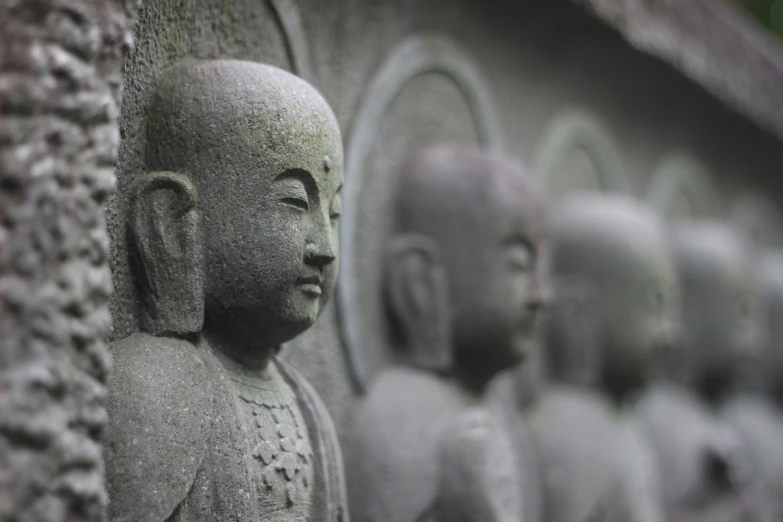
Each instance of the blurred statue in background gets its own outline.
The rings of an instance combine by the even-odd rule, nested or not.
[[[723,405],[722,418],[737,435],[747,454],[749,469],[754,470],[769,501],[769,520],[783,520],[783,413],[780,408],[783,403],[783,252],[777,250],[762,252],[757,272],[763,307],[766,311],[761,353],[748,369],[747,373],[741,377],[738,389]]]
[[[514,445],[505,420],[487,398],[487,385],[500,372],[517,364],[536,342],[537,324],[542,302],[540,255],[544,222],[543,200],[521,168],[477,150],[435,146],[418,152],[409,160],[401,175],[396,211],[396,229],[387,246],[386,301],[400,363],[377,376],[355,414],[346,455],[352,514],[357,520],[377,522],[464,521],[518,521],[524,519]]]
[[[683,295],[682,322],[683,329],[680,349],[672,351],[664,363],[665,376],[651,388],[639,405],[636,417],[655,451],[657,465],[662,479],[662,497],[669,520],[698,520],[711,521],[765,520],[763,496],[754,492],[748,468],[737,440],[716,415],[720,406],[733,390],[742,369],[748,367],[748,358],[757,350],[762,316],[752,262],[747,245],[735,231],[719,223],[699,222],[679,226],[674,233],[673,243]]]
[[[618,196],[582,196],[567,200],[553,218],[551,264],[554,293],[548,317],[543,354],[548,381],[528,415],[541,471],[544,522],[640,521],[661,522],[656,471],[646,441],[635,432],[626,410],[648,382],[659,350],[672,343],[679,296],[674,267],[662,225],[653,213],[633,200]]]
[[[499,375],[491,384],[489,392],[491,399],[505,419],[514,442],[521,489],[519,494],[523,504],[524,520],[543,521],[542,502],[542,488],[538,458],[531,431],[529,415],[535,409],[546,389],[546,385],[542,358],[543,353],[540,339],[532,348],[521,363]],[[551,286],[547,283],[545,293],[551,293]]]
[[[342,459],[330,417],[307,381],[275,355],[279,345],[312,326],[332,294],[337,270],[337,222],[342,182],[342,144],[338,125],[326,101],[308,84],[287,72],[262,64],[232,61],[184,61],[165,71],[155,89],[148,121],[147,173],[138,175],[133,186],[128,214],[129,251],[139,297],[141,331],[112,345],[114,364],[109,397],[110,424],[105,445],[111,520],[141,522],[288,521],[347,521]]]

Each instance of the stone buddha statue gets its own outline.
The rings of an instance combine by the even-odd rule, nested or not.
[[[755,471],[769,503],[769,520],[779,520],[783,519],[783,412],[781,408],[783,404],[783,252],[776,250],[763,251],[758,259],[757,278],[761,291],[762,305],[765,311],[760,354],[740,378],[736,391],[721,406],[721,417],[736,434],[747,456],[749,469]]]
[[[424,149],[413,155],[402,170],[397,200],[395,230],[387,245],[385,294],[398,362],[376,376],[356,410],[345,454],[352,514],[357,520],[381,522],[454,521],[524,521],[514,446],[506,420],[488,399],[487,386],[498,373],[517,364],[535,343],[539,311],[542,306],[541,269],[544,217],[543,201],[523,169],[481,151],[441,146]]]
[[[291,367],[276,357],[277,347],[311,326],[332,294],[337,270],[337,233],[343,165],[341,137],[334,115],[322,97],[307,82],[274,67],[242,61],[187,61],[165,70],[154,89],[149,114],[145,172],[133,181],[128,210],[128,248],[138,295],[141,331],[113,344],[114,369],[109,392],[110,425],[105,446],[112,520],[141,522],[186,521],[347,521],[342,458],[330,417],[312,387]]]
[[[717,411],[736,383],[738,371],[744,367],[758,340],[760,308],[753,275],[753,267],[746,244],[736,232],[719,223],[699,222],[678,226],[673,236],[673,244],[682,290],[682,338],[678,349],[670,352],[663,365],[665,375],[649,389],[637,408],[637,418],[654,451],[662,482],[662,498],[670,520],[746,520],[754,506],[761,509],[763,501],[753,497],[737,438],[720,420]]]
[[[627,413],[634,399],[650,378],[658,349],[671,344],[678,298],[674,266],[661,223],[646,207],[622,196],[582,195],[567,200],[555,213],[551,230],[551,267],[553,291],[542,352],[547,379],[528,415],[540,468],[544,522],[662,521],[657,499],[657,478],[647,443],[636,433]]]

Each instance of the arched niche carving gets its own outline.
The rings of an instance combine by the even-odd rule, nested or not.
[[[773,247],[778,248],[783,246],[783,220],[776,206],[767,198],[757,192],[747,192],[740,195],[731,205],[730,221],[744,232],[760,247]]]
[[[692,219],[709,218],[717,218],[719,214],[720,200],[714,182],[701,162],[692,154],[682,151],[673,151],[664,155],[655,169],[645,199],[666,219],[673,222]]]
[[[347,137],[345,168],[346,183],[343,192],[343,215],[341,219],[341,260],[337,305],[342,337],[355,388],[362,393],[372,375],[382,368],[390,350],[382,338],[383,325],[379,324],[378,296],[381,292],[378,276],[382,259],[368,259],[366,244],[358,237],[371,238],[373,252],[386,238],[384,229],[366,231],[373,223],[364,218],[362,209],[387,208],[393,194],[392,190],[375,191],[367,196],[363,189],[372,183],[374,174],[368,166],[386,116],[405,88],[424,76],[436,76],[453,84],[467,109],[478,145],[495,150],[503,149],[501,125],[493,103],[493,98],[481,72],[472,59],[447,37],[435,34],[413,35],[398,44],[390,53],[370,80],[360,102]],[[366,195],[370,201],[363,200]]]
[[[536,154],[535,171],[541,178],[554,201],[575,193],[595,191],[629,193],[629,185],[623,160],[609,131],[600,120],[589,112],[582,110],[572,110],[557,116],[550,124],[544,134],[544,139]]]
[[[311,83],[314,81],[314,71],[310,52],[300,10],[295,0],[269,0],[271,6],[281,28],[285,43],[288,56],[291,63],[291,70],[296,74]]]

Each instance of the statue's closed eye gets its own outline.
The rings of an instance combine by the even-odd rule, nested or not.
[[[511,269],[524,271],[532,269],[533,259],[533,255],[529,248],[523,244],[519,243],[515,243],[507,246],[507,260]]]
[[[306,211],[309,210],[309,204],[307,200],[297,197],[284,197],[279,200],[283,203]]]
[[[308,194],[304,186],[301,181],[292,177],[275,180],[273,191],[273,195],[282,204],[304,211],[308,211],[310,206]]]
[[[330,217],[332,220],[336,220],[340,218],[342,209],[342,200],[340,194],[337,194],[334,199],[330,211]]]

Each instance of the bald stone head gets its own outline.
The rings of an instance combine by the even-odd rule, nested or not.
[[[548,333],[547,351],[552,351],[549,364],[558,365],[551,357],[564,359],[561,364],[588,365],[586,372],[597,372],[595,378],[613,397],[620,398],[646,384],[656,363],[659,349],[669,346],[673,340],[678,299],[675,271],[665,231],[659,219],[650,209],[631,199],[619,196],[583,195],[566,201],[556,215],[552,229],[552,276],[555,287],[554,310]]]
[[[198,332],[202,322],[227,344],[271,345],[288,340],[312,324],[332,294],[337,270],[337,227],[343,171],[343,156],[340,129],[328,104],[312,86],[288,72],[263,64],[232,60],[201,61],[185,60],[164,71],[156,83],[148,116],[146,162],[148,172],[137,180],[131,214],[131,229],[138,254],[136,263],[147,330],[157,334]]]
[[[683,325],[682,354],[684,375],[706,398],[715,398],[734,382],[758,354],[763,310],[757,285],[755,260],[747,242],[736,230],[718,222],[704,221],[678,226],[674,236],[674,249],[683,292]]]
[[[538,315],[542,302],[542,268],[541,257],[544,241],[545,216],[543,200],[523,168],[504,159],[479,150],[444,146],[424,149],[412,155],[401,173],[396,212],[397,219],[394,243],[398,247],[389,259],[389,303],[406,344],[414,353],[414,363],[434,369],[447,367],[472,385],[481,386],[493,375],[522,359],[536,338]],[[439,324],[440,331],[427,333],[427,324]],[[418,321],[430,313],[438,319]],[[432,346],[441,346],[433,354]],[[424,300],[424,294],[435,297]]]

